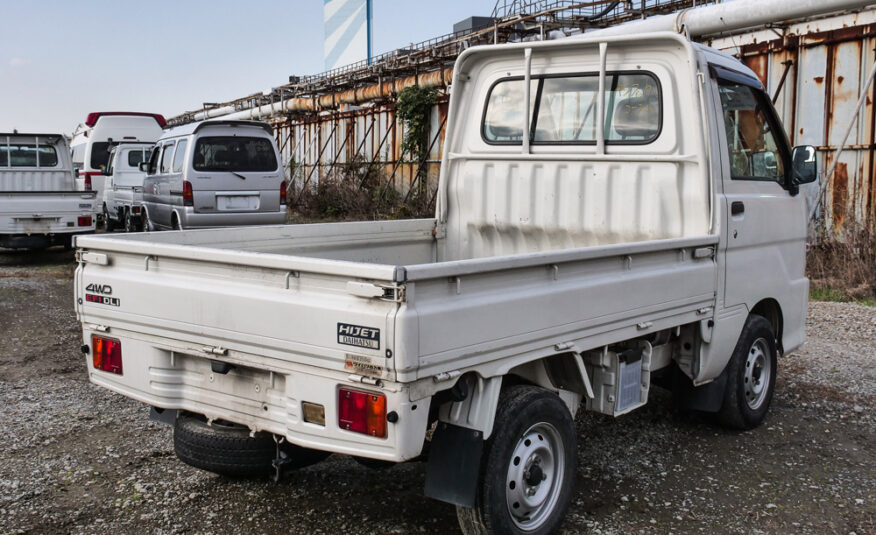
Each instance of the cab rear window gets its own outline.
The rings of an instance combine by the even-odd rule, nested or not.
[[[520,77],[499,80],[490,90],[483,117],[482,137],[489,144],[518,144],[522,142],[524,124],[529,126],[531,144],[596,144],[599,73],[563,75],[533,76],[530,89],[530,117],[524,122],[524,80]],[[606,74],[604,136],[607,143],[620,144],[645,144],[654,141],[660,133],[662,120],[661,95],[659,82],[653,74],[637,71],[633,72],[610,72]]]
[[[193,166],[196,171],[245,171],[264,172],[277,170],[278,164],[272,139],[257,137],[221,136],[209,137],[205,136],[198,139],[195,146]]]
[[[55,148],[50,145],[40,144],[38,147],[34,144],[10,144],[8,145],[0,145],[0,167],[54,167],[58,165],[58,156]]]

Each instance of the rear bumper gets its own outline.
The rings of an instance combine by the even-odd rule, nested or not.
[[[94,229],[69,232],[60,232],[48,234],[22,234],[0,235],[0,247],[12,249],[37,249],[44,248],[56,245],[72,245],[72,236],[86,234],[94,234]]]
[[[90,357],[86,358],[90,382],[160,409],[179,409],[248,426],[255,431],[266,431],[286,438],[289,442],[308,448],[398,462],[413,459],[421,453],[428,418],[429,400],[410,402],[407,386],[396,383],[385,383],[380,387],[351,382],[348,374],[310,367],[293,365],[290,370],[276,371],[236,366],[225,374],[212,373],[210,359],[205,356],[167,350],[142,340],[117,333],[93,333],[87,327],[84,331],[85,342],[90,345],[92,333],[120,340],[122,347],[123,376],[94,369]],[[341,387],[382,394],[387,397],[387,413],[394,411],[399,417],[395,423],[387,423],[387,438],[378,438],[341,429],[338,424],[338,391]],[[305,422],[302,415],[301,402],[320,404],[325,408],[325,426]]]
[[[178,211],[184,229],[193,228],[225,227],[232,226],[255,225],[273,225],[286,223],[286,210],[271,212],[244,212],[222,213],[197,213],[187,206],[186,210]]]

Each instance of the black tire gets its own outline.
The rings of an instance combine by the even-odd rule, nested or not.
[[[145,208],[141,208],[141,224],[140,226],[142,231],[147,232],[152,232],[156,230],[149,217],[147,212]]]
[[[116,229],[116,224],[109,216],[106,205],[103,205],[103,215],[105,231],[108,232],[112,232]]]
[[[477,498],[474,508],[457,506],[457,515],[461,529],[465,535],[510,534],[544,535],[557,532],[562,524],[574,490],[577,453],[576,430],[569,411],[557,395],[538,387],[527,385],[516,385],[504,390],[500,397],[492,435],[484,446]],[[517,496],[526,493],[526,489],[535,489],[534,500],[544,495],[542,508],[531,511],[532,505],[517,500]],[[520,517],[526,510],[530,510],[529,520]]]
[[[179,220],[178,216],[174,213],[172,216],[171,220],[172,226],[172,230],[182,230],[182,227],[179,221]]]
[[[717,418],[722,425],[734,429],[745,430],[755,428],[763,422],[769,409],[775,388],[777,361],[776,336],[771,325],[764,317],[752,314],[747,319],[732,356],[726,368],[727,380],[723,402]]]
[[[276,457],[276,444],[273,437],[267,433],[256,433],[254,437],[250,437],[250,430],[244,426],[224,422],[214,421],[210,427],[202,416],[185,413],[179,413],[174,428],[174,450],[178,458],[185,463],[200,469],[231,477],[263,477],[274,473],[273,461]],[[280,447],[289,457],[287,468],[294,469],[318,463],[331,453],[301,447],[285,443]]]
[[[137,231],[137,223],[135,217],[128,211],[126,211],[125,216],[124,222],[124,226],[125,232],[131,233]]]

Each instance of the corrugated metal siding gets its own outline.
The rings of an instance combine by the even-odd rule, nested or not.
[[[776,106],[793,145],[814,145],[818,149],[821,175],[830,167],[846,129],[855,114],[855,106],[873,65],[876,42],[876,10],[870,9],[858,13],[846,14],[780,28],[754,31],[714,40],[707,44],[738,56],[760,76],[771,95],[776,95],[787,61],[793,62],[777,99]],[[826,230],[837,231],[850,225],[864,225],[876,230],[876,184],[874,180],[874,135],[876,88],[874,84],[853,129],[824,198],[819,218]],[[803,187],[810,204],[816,200],[818,185]]]

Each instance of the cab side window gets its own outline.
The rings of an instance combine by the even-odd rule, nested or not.
[[[747,180],[774,181],[780,184],[785,184],[785,162],[776,139],[778,127],[765,112],[767,104],[763,93],[746,85],[719,79],[719,90],[723,111],[732,179]]]
[[[171,162],[173,153],[174,143],[169,143],[171,144],[164,145],[161,159],[160,170],[161,174],[169,173],[171,170]]]
[[[149,160],[148,173],[149,175],[153,175],[157,173],[158,169],[158,163],[160,152],[161,152],[160,147],[156,146],[152,150]]]
[[[187,140],[182,140],[178,143],[176,152],[173,159],[172,172],[175,173],[179,173],[183,170],[185,152],[187,144]]]

